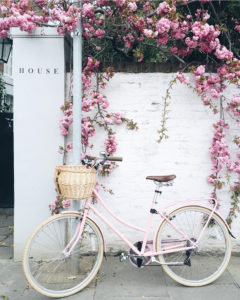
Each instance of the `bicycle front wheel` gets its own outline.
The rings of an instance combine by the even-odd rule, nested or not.
[[[166,253],[159,255],[159,259],[165,272],[173,279],[179,283],[188,286],[201,286],[209,284],[218,278],[227,267],[231,254],[231,239],[227,228],[223,221],[214,213],[211,218],[199,241],[197,248],[188,250],[179,250],[182,248],[191,246],[189,240],[183,237],[180,231],[184,233],[191,241],[196,242],[198,239],[202,230],[208,219],[211,211],[205,208],[196,206],[187,206],[174,211],[167,217],[171,222],[171,224],[165,220],[160,226],[156,238],[156,251],[170,251],[176,249],[175,253]],[[177,230],[170,225],[172,224]]]
[[[55,298],[68,296],[78,292],[88,285],[98,272],[102,261],[103,253],[103,240],[102,235],[98,228],[93,221],[87,218],[82,235],[80,239],[74,248],[70,256],[66,257],[63,252],[65,248],[73,238],[77,227],[82,218],[79,214],[72,213],[70,214],[62,214],[53,216],[40,225],[31,236],[27,243],[24,251],[23,266],[26,277],[28,281],[35,290],[46,296]]]

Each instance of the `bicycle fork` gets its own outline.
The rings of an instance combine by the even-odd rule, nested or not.
[[[67,245],[62,252],[62,253],[66,258],[70,256],[74,248],[79,241],[82,235],[84,227],[88,212],[88,209],[84,209],[83,216],[81,220],[77,223],[76,229],[71,230],[74,232],[73,236],[70,241],[69,241]],[[88,199],[87,202],[89,201]]]

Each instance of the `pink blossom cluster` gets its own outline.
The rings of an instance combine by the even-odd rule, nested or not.
[[[124,119],[124,114],[119,113],[115,113],[111,115],[113,116],[113,122],[118,125],[122,124]]]
[[[144,29],[144,31],[143,31],[145,36],[148,38],[154,37],[153,36],[153,31],[150,29]]]
[[[224,80],[229,80],[230,82],[231,83],[238,82],[238,81],[240,78],[240,60],[233,58],[231,63],[225,64],[224,64],[220,67],[217,70],[218,74],[222,76]]]
[[[177,79],[182,83],[187,84],[189,84],[189,78],[186,76],[181,72],[177,72],[176,75]]]
[[[90,18],[94,17],[94,5],[90,3],[84,3],[82,9],[83,14],[87,17],[91,17]]]
[[[71,143],[67,144],[66,148],[62,147],[64,146],[59,146],[58,152],[59,154],[63,154],[71,150],[72,148],[73,150],[73,145],[74,144]]]
[[[219,120],[216,124],[212,125],[214,126],[214,134],[211,147],[210,149],[210,153],[212,164],[212,169],[213,173],[208,177],[208,182],[214,185],[218,182],[219,182],[220,177],[221,178],[219,174],[222,170],[224,165],[229,172],[234,172],[238,174],[238,178],[240,181],[240,154],[237,155],[237,158],[235,162],[231,159],[229,150],[226,141],[226,135],[225,130],[230,128],[229,127],[223,120]]]
[[[65,111],[63,108],[64,116],[60,121],[60,133],[65,136],[67,136],[69,131],[69,128],[73,121],[73,115],[72,108],[72,104],[70,104],[70,105]]]
[[[56,22],[60,22],[60,26],[58,26],[58,32],[61,34],[63,34],[67,32],[72,32],[77,25],[78,23],[78,19],[80,15],[81,10],[68,4],[66,4],[66,8],[64,10],[60,7],[59,6],[55,6],[54,8],[49,10],[49,16],[52,21]]]
[[[94,136],[96,131],[92,121],[91,121],[90,117],[85,117],[87,118],[82,118],[82,142],[86,147],[89,146],[89,142],[88,141],[90,137]]]
[[[176,40],[179,40],[184,38],[188,32],[189,30],[189,23],[185,21],[181,22],[180,22],[176,20],[171,21],[166,17],[162,17],[161,19],[156,22],[155,30],[153,37],[157,37],[158,44],[162,45],[168,43],[169,39],[170,36]],[[175,51],[175,53],[179,53],[179,54],[184,56],[192,50],[187,49],[181,50],[185,47],[178,48],[173,46],[172,48],[175,49],[171,52]]]
[[[133,12],[135,12],[137,10],[137,6],[136,2],[129,2],[128,5],[129,10]]]
[[[154,9],[150,1],[146,1],[143,6],[143,11],[146,11],[146,15],[142,15],[140,5],[138,6],[138,0],[115,0],[111,3],[106,0],[99,0],[95,2],[84,0],[82,9],[74,5],[70,2],[66,3],[43,0],[35,0],[36,6],[32,5],[30,1],[26,0],[21,0],[17,2],[13,0],[4,1],[4,5],[0,5],[0,10],[4,16],[0,20],[0,36],[5,37],[11,27],[18,27],[25,31],[32,32],[38,24],[43,23],[53,22],[58,25],[58,29],[59,33],[72,32],[76,26],[80,17],[81,17],[83,29],[83,34],[87,39],[94,38],[102,39],[106,33],[104,23],[106,17],[110,17],[114,23],[114,8],[112,3],[115,3],[115,11],[123,18],[125,18],[128,25],[124,33],[118,35],[118,39],[123,41],[130,50],[135,43],[143,41],[145,37],[156,39],[159,45],[166,45],[169,41],[174,44],[171,47],[172,53],[184,56],[192,53],[193,49],[199,47],[200,52],[211,53],[213,50],[217,58],[222,60],[227,59],[232,59],[233,53],[221,45],[218,39],[220,32],[217,26],[209,25],[207,22],[210,16],[207,11],[199,9],[195,15],[197,20],[194,23],[192,15],[188,15],[185,20],[175,16],[176,12],[176,1],[162,1],[155,10],[156,14],[148,15],[148,11],[152,11]],[[105,14],[95,14],[99,6],[105,10]],[[142,61],[144,57],[142,53],[136,53],[137,61]],[[174,41],[185,39],[185,46],[174,42]],[[89,80],[84,83],[88,86]],[[84,76],[82,80],[87,80]],[[38,9],[42,6],[42,10]]]
[[[117,146],[116,137],[113,135],[109,135],[105,141],[104,144],[105,144],[106,152],[110,154],[114,154],[112,153],[116,152]]]
[[[239,117],[240,119],[240,95],[235,94],[228,103],[227,106],[227,111],[231,111],[235,117]]]
[[[114,124],[119,125],[123,123],[124,119],[124,115],[120,113],[107,113],[104,119],[104,123],[110,125]]]
[[[212,25],[210,25],[207,23],[203,24],[201,21],[197,21],[192,24],[191,29],[193,36],[191,39],[189,38],[185,41],[189,47],[190,47],[194,48],[198,46],[201,52],[210,53],[218,47],[220,43],[218,38],[216,38],[220,35],[220,31]]]
[[[78,18],[80,17],[81,9],[68,4],[64,4],[64,6],[58,5],[52,5],[52,1],[42,0],[35,0],[36,5],[33,4],[32,1],[24,0],[16,1],[12,0],[4,1],[4,4],[0,5],[0,13],[4,16],[1,16],[0,21],[0,37],[3,38],[7,36],[8,32],[11,27],[18,27],[22,30],[27,32],[32,33],[37,26],[42,23],[48,23],[50,20],[55,23],[59,25],[58,28],[59,33],[72,32],[76,26],[78,22]]]
[[[89,139],[95,135],[96,131],[95,125],[103,126],[109,133],[111,131],[104,127],[111,125],[119,125],[126,121],[124,115],[120,113],[111,113],[107,112],[107,110],[109,103],[105,95],[96,90],[96,83],[93,83],[93,78],[97,75],[99,87],[104,88],[105,86],[105,81],[110,79],[113,75],[113,69],[110,67],[105,69],[105,71],[100,75],[98,70],[99,66],[99,61],[92,57],[88,57],[87,63],[83,71],[83,88],[82,109],[84,113],[92,111],[96,111],[96,116],[93,118],[89,116],[84,116],[82,119],[82,143],[85,148],[93,146],[89,143]],[[62,109],[64,116],[60,121],[61,127],[61,134],[66,135],[68,134],[70,126],[73,120],[72,104],[67,102]],[[115,138],[110,135],[108,148],[111,153],[115,152],[117,143],[116,144]],[[65,147],[67,148],[62,147],[58,148],[60,153],[65,153],[72,149],[72,142]],[[110,150],[111,146],[113,148]]]
[[[91,98],[89,99],[85,97],[87,97],[85,94],[82,104],[83,105],[82,107],[83,111],[87,112],[92,111],[97,104],[101,105],[102,109],[104,109],[108,108],[109,104],[108,100],[107,100],[106,96],[101,93],[99,93],[95,91],[94,90],[91,94]]]
[[[212,99],[219,99],[222,95],[223,90],[226,89],[226,85],[223,84],[222,76],[218,75],[212,75],[214,74],[207,75],[205,72],[205,65],[200,65],[193,71],[195,82],[195,88],[197,92],[201,97],[203,101],[204,105],[211,106],[209,107],[214,108],[214,113],[218,112],[213,104]]]
[[[214,54],[220,59],[228,59],[232,58],[232,52],[227,50],[224,46],[221,46],[218,37],[220,33],[218,26],[209,25],[207,22],[210,16],[207,12],[201,10],[197,10],[197,21],[193,22],[192,20],[192,16],[189,15],[186,19],[182,21],[178,19],[173,20],[169,17],[170,11],[175,11],[175,6],[170,7],[168,3],[162,2],[157,9],[157,13],[161,15],[160,19],[154,23],[153,19],[149,18],[147,19],[147,23],[152,25],[152,28],[148,28],[144,29],[144,25],[141,29],[146,37],[151,38],[149,37],[155,38],[157,35],[154,30],[158,33],[158,42],[160,45],[167,44],[170,36],[176,40],[181,40],[185,38],[186,47],[182,46],[177,46],[173,45],[171,49],[172,53],[177,53],[182,56],[185,56],[193,51],[193,49],[198,47],[201,52],[210,53],[214,51]],[[153,26],[155,23],[155,27]]]
[[[215,55],[218,59],[223,60],[231,59],[233,57],[233,53],[230,51],[224,46],[218,45],[216,48]]]
[[[59,197],[56,197],[55,201],[49,205],[49,209],[50,209],[52,215],[55,214],[57,214],[62,210],[66,208],[70,207],[71,203],[72,202],[68,199],[65,199],[65,200],[58,196]]]
[[[0,5],[0,10],[4,17],[0,17],[0,38],[4,38],[8,36],[8,32],[11,27],[19,27],[21,30],[26,31],[29,33],[33,32],[36,26],[35,19],[33,15],[29,13],[25,12],[25,7],[28,3],[21,1],[17,4],[13,2],[15,1],[10,1],[11,8],[4,5]],[[46,18],[38,16],[37,21],[43,22],[47,19]]]
[[[222,120],[220,120],[215,124],[213,124],[214,130],[214,134],[210,150],[210,156],[212,164],[212,168],[211,168],[213,173],[207,178],[208,182],[214,185],[218,182],[218,173],[222,170],[224,165],[227,165],[228,167],[232,164],[229,153],[225,138],[226,134],[224,130],[229,128],[227,124]]]
[[[94,74],[99,67],[100,63],[98,60],[92,57],[88,57],[87,62],[87,64],[84,69],[82,75],[82,81],[84,86],[84,90],[90,90],[92,86],[92,82],[91,78],[92,74]]]
[[[112,0],[117,3],[116,4],[116,5],[121,7],[125,4],[126,0]]]
[[[163,1],[165,2],[161,2],[158,7],[156,11],[158,15],[162,15],[167,14],[171,12],[176,12],[176,8],[173,4],[171,7],[167,1]]]
[[[107,161],[102,165],[100,165],[98,169],[98,173],[103,176],[108,176],[113,172],[116,167],[116,163],[115,162]]]

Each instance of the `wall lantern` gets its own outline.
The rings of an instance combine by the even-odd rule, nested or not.
[[[8,38],[3,38],[5,39],[0,39],[0,62],[7,63],[11,52],[12,46],[12,40]]]

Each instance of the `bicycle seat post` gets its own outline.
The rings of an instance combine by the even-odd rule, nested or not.
[[[158,204],[158,200],[157,202],[158,196],[162,194],[162,191],[160,191],[160,187],[162,186],[162,183],[155,181],[154,182],[156,185],[155,194],[154,192],[153,202],[154,204]]]

